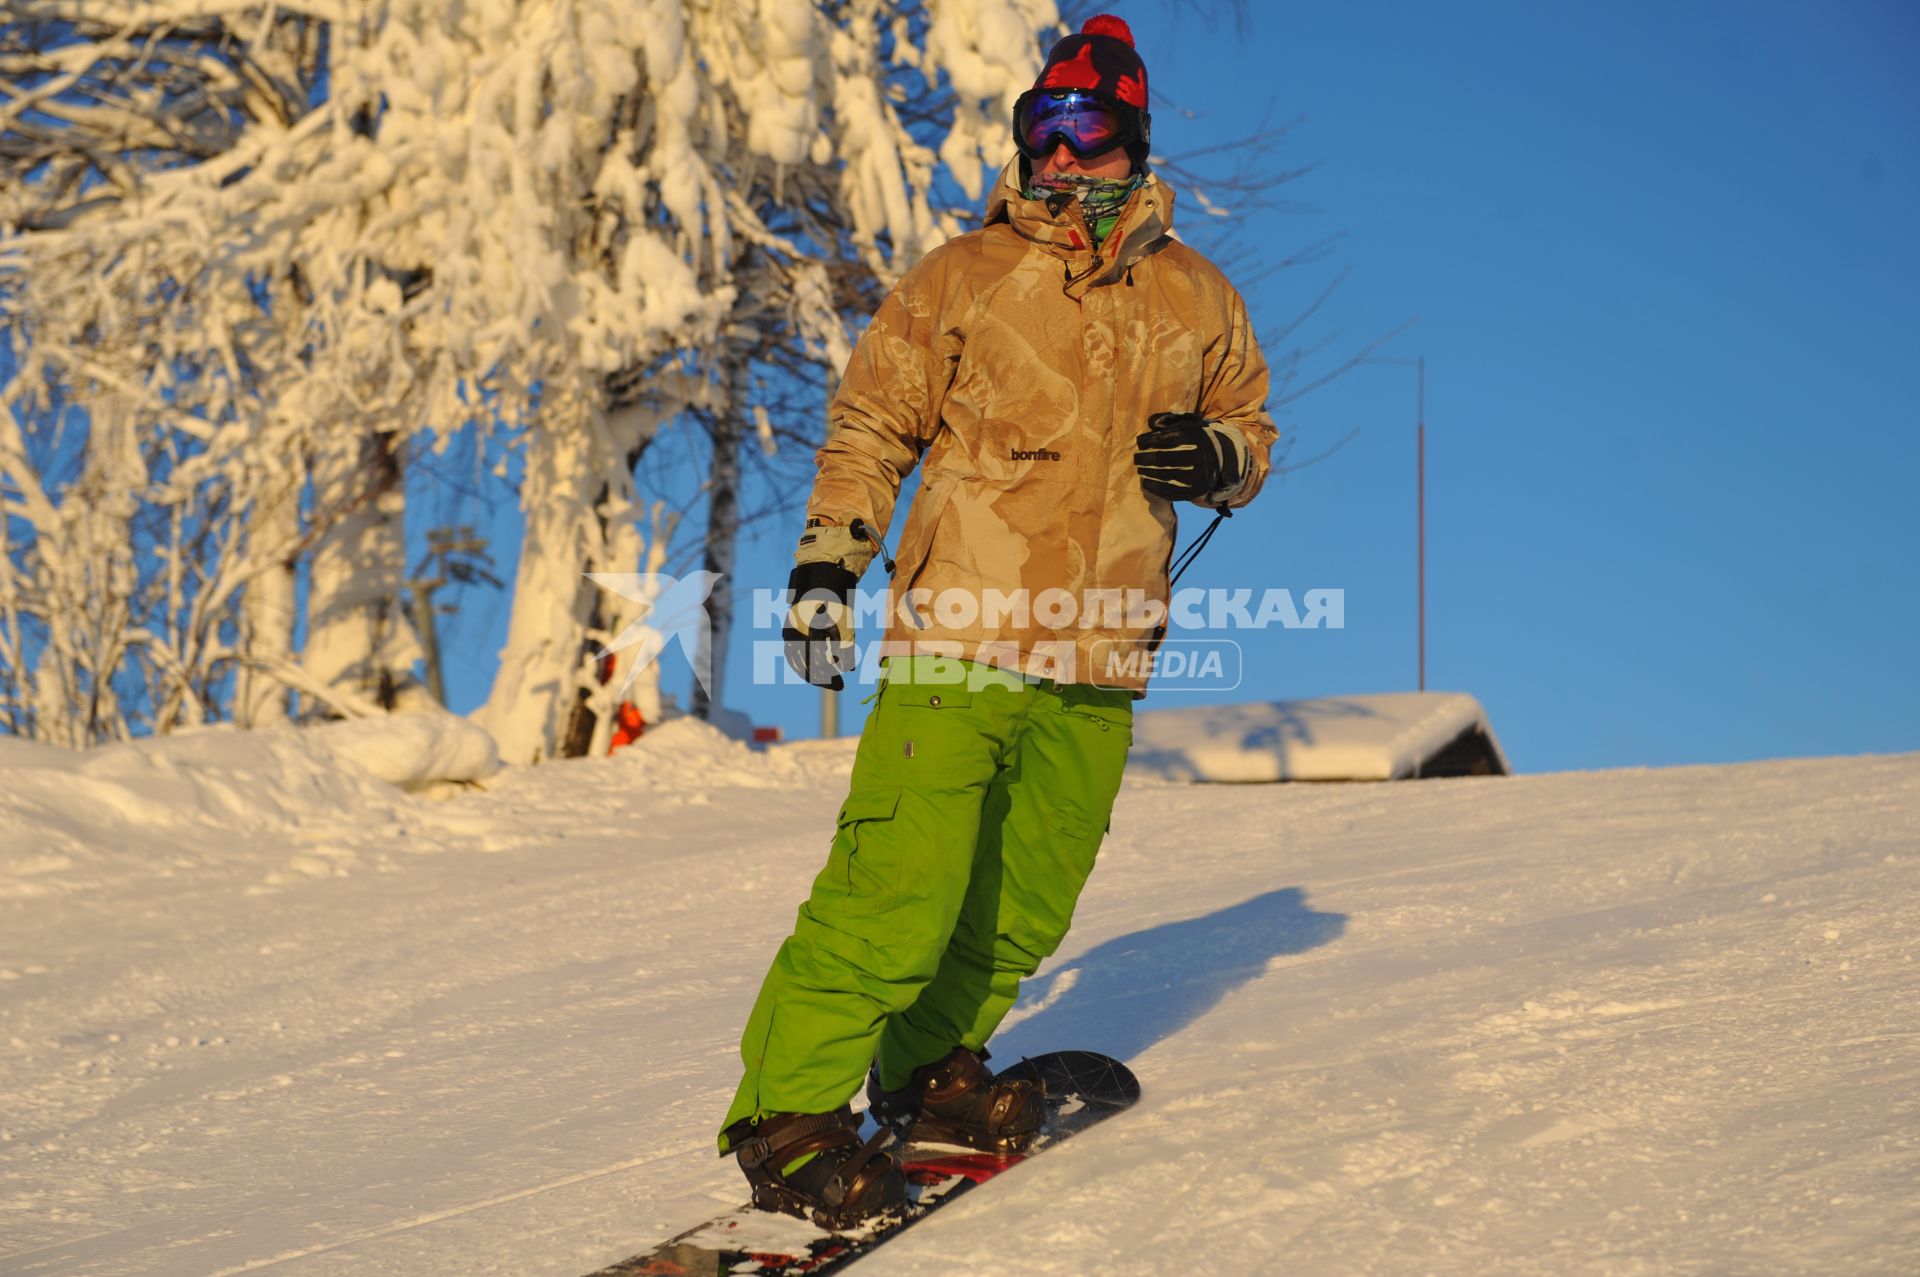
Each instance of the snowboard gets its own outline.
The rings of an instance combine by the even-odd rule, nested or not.
[[[910,1203],[903,1214],[883,1218],[856,1231],[831,1232],[810,1221],[743,1206],[675,1236],[651,1249],[588,1275],[594,1277],[813,1277],[836,1272],[945,1205],[1016,1165],[1131,1106],[1140,1097],[1140,1084],[1125,1064],[1099,1053],[1069,1050],[1032,1057],[1004,1071],[1003,1076],[1034,1078],[1043,1090],[1046,1117],[1040,1132],[1025,1152],[1010,1154],[987,1153],[954,1145],[908,1142],[901,1150]]]

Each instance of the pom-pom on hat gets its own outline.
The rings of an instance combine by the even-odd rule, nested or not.
[[[1102,14],[1086,20],[1079,33],[1067,36],[1053,45],[1034,88],[1079,89],[1105,93],[1121,103],[1144,110],[1147,106],[1147,81],[1145,65],[1136,50],[1129,25],[1116,15]]]

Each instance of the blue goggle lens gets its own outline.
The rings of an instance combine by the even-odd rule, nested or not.
[[[1058,139],[1082,158],[1090,158],[1125,142],[1127,129],[1116,107],[1103,97],[1078,91],[1055,91],[1025,95],[1016,110],[1016,137],[1027,156],[1036,157],[1048,152]]]

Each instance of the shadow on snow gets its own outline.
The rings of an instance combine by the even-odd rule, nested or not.
[[[1231,992],[1261,975],[1272,958],[1300,953],[1331,943],[1344,932],[1348,915],[1309,909],[1303,889],[1291,887],[1268,892],[1206,915],[1162,924],[1112,939],[1024,983],[1020,999],[991,1044],[1002,1066],[1024,1055],[1069,1048],[1101,1051],[1127,1061],[1203,1016]]]

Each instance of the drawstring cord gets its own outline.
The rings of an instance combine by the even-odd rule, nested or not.
[[[888,556],[882,540],[873,534],[862,519],[854,518],[850,526],[850,533],[857,538],[865,540],[874,546],[883,564],[885,570],[890,577],[895,574],[896,562]]]
[[[1191,564],[1225,518],[1231,517],[1231,510],[1225,504],[1215,507],[1215,517],[1188,548],[1172,567],[1169,583],[1169,595],[1179,578]],[[1156,651],[1168,633],[1168,623],[1164,618],[1155,628],[1147,648],[1149,652]]]
[[[1214,518],[1189,546],[1187,550],[1179,557],[1172,570],[1169,585],[1169,590],[1177,582],[1180,576],[1204,548],[1224,518],[1231,517],[1231,511],[1224,504],[1217,507]]]

